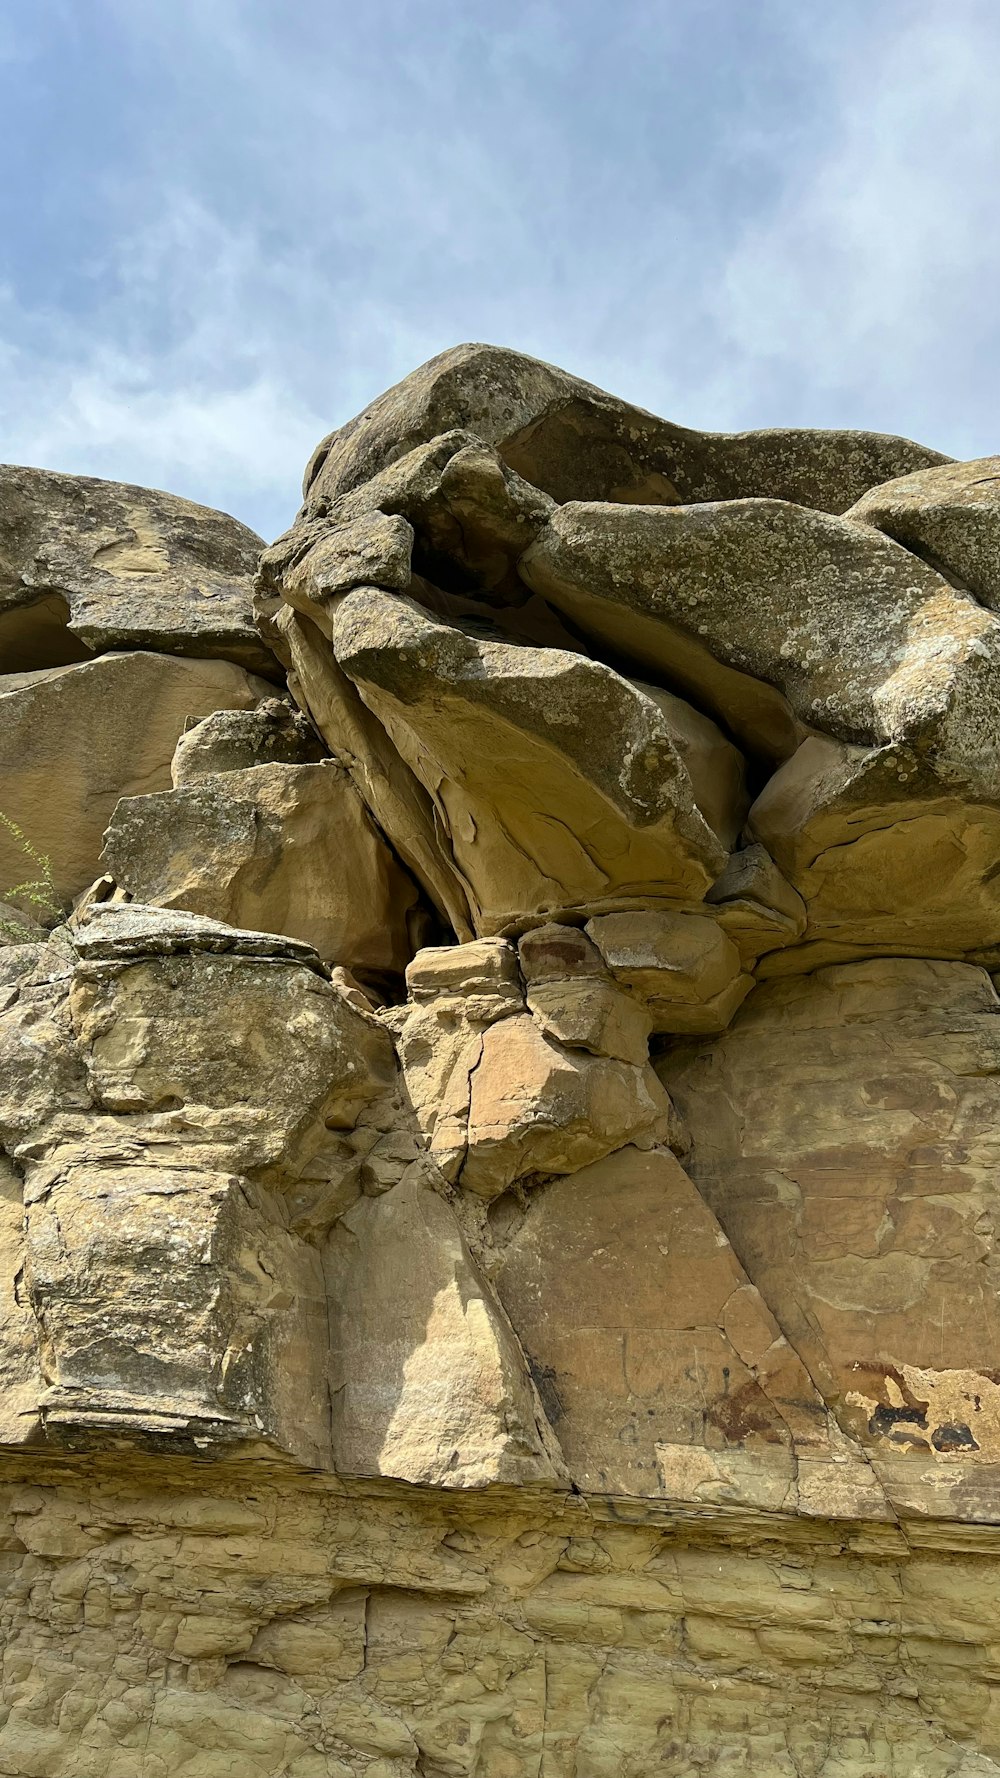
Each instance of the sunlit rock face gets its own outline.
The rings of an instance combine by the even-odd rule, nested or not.
[[[999,1778],[1000,1332],[996,1189],[1000,1134],[1000,512],[996,458],[959,465],[904,439],[850,432],[695,433],[513,352],[466,345],[425,365],[317,447],[294,525],[269,548],[227,516],[139,489],[25,469],[0,472],[0,1505],[3,1527],[0,1775],[43,1778]]]

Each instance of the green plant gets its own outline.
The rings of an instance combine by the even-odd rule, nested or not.
[[[53,879],[51,860],[34,846],[17,823],[0,810],[0,825],[13,839],[27,862],[37,874],[0,892],[0,897],[4,902],[26,904],[28,912],[35,911],[43,924],[61,916],[63,910],[57,895]],[[32,937],[29,924],[9,920],[0,916],[0,936],[17,940],[22,940]]]

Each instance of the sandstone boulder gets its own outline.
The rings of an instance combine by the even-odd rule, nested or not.
[[[175,1167],[161,1157],[140,1165],[111,1150],[101,1162],[59,1159],[33,1169],[26,1192],[27,1225],[26,1290],[46,1357],[47,1387],[35,1396],[47,1438],[73,1442],[88,1434],[166,1438],[194,1448],[273,1445],[313,1465],[330,1465],[328,1424],[323,1397],[326,1300],[319,1255],[287,1230],[271,1196],[234,1176],[200,1167]]]
[[[728,741],[718,726],[694,706],[661,687],[636,681],[643,694],[651,699],[661,711],[672,739],[689,775],[696,804],[710,827],[727,849],[736,845],[750,805],[746,784],[745,761],[739,750]]]
[[[722,847],[695,806],[690,779],[657,705],[609,668],[580,656],[488,640],[434,620],[410,602],[370,589],[350,593],[338,610],[333,632],[336,657],[430,796],[457,872],[468,888],[476,929],[485,934],[515,927],[531,915],[702,896],[723,860]]]
[[[736,946],[744,968],[752,970],[763,955],[796,943],[806,929],[807,914],[803,898],[782,874],[765,848],[758,843],[752,843],[730,855],[723,873],[706,895],[706,900],[718,924]]]
[[[362,1015],[326,976],[315,952],[272,935],[238,932],[210,920],[144,908],[97,908],[72,936],[79,962],[72,978],[70,1012],[93,1101],[106,1114],[144,1119],[168,1113],[166,1128],[224,1158],[216,1163],[273,1182],[295,1175],[334,1129],[352,1129],[368,1104],[386,1091],[395,1073],[390,1041],[373,1018]]]
[[[253,626],[251,582],[263,541],[231,517],[169,494],[109,481],[6,465],[0,467],[0,660],[3,672],[28,671],[86,658],[90,653],[139,649],[233,661],[242,667],[274,677],[279,667]]]
[[[630,1141],[641,1145],[675,1140],[677,1127],[669,1101],[648,1064],[648,1021],[637,1007],[638,1031],[613,1006],[589,1007],[590,1024],[581,1031],[581,1008],[544,1006],[533,1018],[532,997],[536,989],[565,988],[565,982],[537,982],[524,991],[513,946],[498,939],[420,952],[406,972],[412,1003],[382,1015],[397,1037],[399,1058],[410,1102],[431,1154],[447,1180],[479,1199],[494,1199],[516,1182],[552,1173],[570,1173]],[[616,995],[611,984],[591,975],[583,979]],[[559,1041],[555,1025],[567,1030],[568,1041]],[[563,929],[586,945],[584,935]]]
[[[202,914],[235,926],[286,934],[312,945],[325,960],[346,966],[377,983],[402,972],[423,934],[418,892],[377,831],[347,771],[332,759],[308,765],[262,764],[209,776],[170,791],[120,800],[105,836],[102,862],[118,884],[138,901]]]
[[[228,660],[182,660],[162,653],[122,653],[48,670],[0,676],[0,794],[4,814],[17,823],[36,850],[50,858],[55,898],[67,902],[96,877],[103,833],[119,797],[170,787],[170,761],[187,721],[223,708],[250,709],[273,689]],[[24,852],[7,830],[0,831],[0,885],[17,884],[26,877]]]
[[[637,1067],[617,1058],[571,1050],[546,1035],[533,1018],[525,1014],[497,1022],[482,1033],[478,1055],[468,1070],[468,1119],[465,1150],[455,1176],[462,1189],[486,1199],[498,1196],[517,1180],[550,1173],[570,1174],[630,1142],[643,1146],[670,1140],[671,1107],[650,1067]]]
[[[967,588],[981,603],[993,610],[1000,610],[1000,456],[924,468],[872,488],[844,516],[875,527],[930,563],[948,579]]]
[[[562,507],[526,553],[519,569],[531,585],[604,646],[628,653],[710,710],[754,752],[786,758],[810,728],[854,744],[908,744],[936,761],[942,773],[967,780],[983,794],[996,795],[1000,785],[989,713],[996,696],[996,662],[1000,655],[1000,626],[996,618],[891,539],[842,519],[768,499],[666,509],[580,504]]]
[[[670,503],[767,496],[841,512],[871,486],[947,459],[910,441],[864,432],[785,429],[729,435],[698,432],[666,422],[548,364],[502,348],[470,343],[440,354],[367,406],[364,412],[319,443],[306,471],[304,489],[308,513],[359,486],[415,447],[461,427],[495,448],[509,467],[559,501],[580,500]]]
[[[436,808],[427,791],[399,754],[388,734],[360,697],[355,685],[335,660],[329,641],[315,623],[285,606],[277,624],[290,661],[289,682],[297,701],[309,714],[334,756],[351,774],[362,797],[382,831],[391,836],[395,852],[460,941],[474,935],[467,893],[447,849],[439,843]]]
[[[427,576],[441,591],[472,591],[492,604],[523,603],[527,592],[512,572],[518,559],[555,509],[552,499],[514,473],[483,440],[459,428],[422,444],[340,498],[313,500],[290,531],[262,556],[257,581],[257,606],[267,622],[277,595],[322,624],[324,610],[339,594],[367,584],[405,593],[412,575]]]
[[[336,1131],[378,1140],[396,1073],[388,1036],[324,976],[318,956],[291,942],[153,909],[122,905],[95,908],[77,927],[30,951],[0,1003],[0,1136],[24,1173],[24,1243],[11,1236],[18,1269],[12,1303],[0,1292],[0,1316],[12,1332],[4,1424],[9,1437],[168,1439],[186,1448],[265,1447],[328,1469],[331,1460],[325,1393],[328,1305],[315,1235],[323,1219],[301,1214],[303,1201],[337,1194]],[[20,1182],[11,1210],[20,1217]]]
[[[526,985],[526,1004],[543,1032],[567,1047],[613,1057],[641,1066],[648,1060],[648,1043],[652,1022],[648,1010],[615,985],[597,947],[580,929],[549,923],[524,934],[518,946],[519,965]]]
[[[220,710],[191,724],[180,737],[171,765],[171,780],[176,789],[219,773],[242,771],[254,766],[275,764],[298,765],[315,763],[328,753],[312,726],[285,699],[271,698],[249,711]]]
[[[722,1031],[753,986],[753,978],[742,969],[739,952],[717,922],[699,914],[647,912],[605,914],[588,921],[587,931],[618,984],[645,1007],[655,1032],[705,1032]]]
[[[760,963],[763,974],[792,973],[867,953],[957,957],[969,953],[1000,961],[1000,888],[994,868],[1000,842],[1000,809],[989,801],[966,798],[911,747],[861,748],[811,736],[769,780],[749,813],[748,829],[762,842],[805,903],[809,921],[800,943],[772,952]]]

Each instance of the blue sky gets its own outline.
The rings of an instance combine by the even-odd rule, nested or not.
[[[466,338],[496,341],[540,355],[680,422],[719,429],[774,424],[854,425],[904,433],[962,457],[1000,451],[1000,6],[993,0],[551,0],[353,0],[0,0],[0,136],[0,458],[162,486],[231,511],[271,538],[293,518],[303,465],[316,439],[429,355]]]

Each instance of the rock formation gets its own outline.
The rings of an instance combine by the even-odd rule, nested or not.
[[[959,465],[906,440],[844,431],[701,435],[510,351],[469,345],[426,364],[317,448],[296,522],[270,549],[234,520],[161,493],[27,469],[0,469],[0,1476],[3,1533],[0,1776],[50,1778],[1000,1778],[996,1581],[1000,1516],[1000,1280],[996,1191],[1000,1082],[1000,458]]]

